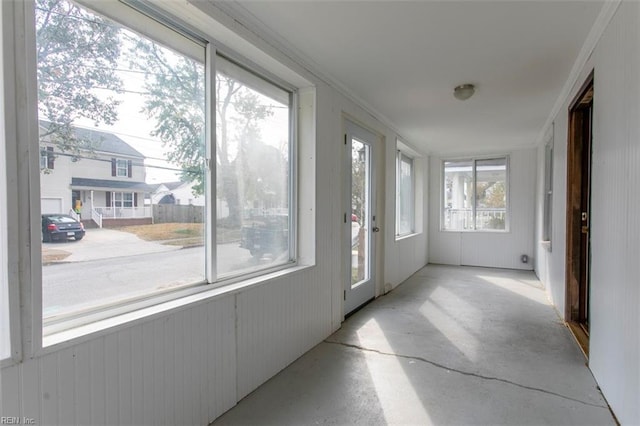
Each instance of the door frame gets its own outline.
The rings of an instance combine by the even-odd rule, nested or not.
[[[342,246],[344,250],[342,263],[343,267],[342,279],[343,283],[343,305],[342,312],[344,317],[356,311],[370,301],[374,299],[377,293],[376,289],[380,270],[378,266],[380,245],[378,242],[381,232],[373,232],[373,228],[379,228],[381,221],[378,210],[379,187],[381,172],[379,158],[382,158],[382,136],[347,116],[343,116],[343,134],[344,138],[343,165],[344,174],[343,181],[343,231]],[[349,133],[370,145],[370,210],[370,241],[369,280],[353,289],[351,285],[351,223],[352,205],[351,200],[352,180],[351,142],[348,137]]]
[[[566,269],[565,320],[587,358],[589,353],[589,304],[590,282],[590,239],[591,211],[590,207],[591,191],[593,103],[594,87],[594,72],[592,71],[576,95],[569,108],[567,156],[566,256]]]

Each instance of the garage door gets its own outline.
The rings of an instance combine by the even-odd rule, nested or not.
[[[62,208],[62,198],[41,198],[41,210],[43,214],[50,213],[63,213]]]

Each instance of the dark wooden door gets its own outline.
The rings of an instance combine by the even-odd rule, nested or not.
[[[592,134],[594,86],[592,74],[587,81],[572,104],[569,111],[569,127],[567,161],[567,242],[566,307],[565,318],[583,350],[588,356],[589,324],[589,305],[590,293],[589,278],[590,266],[590,212]]]

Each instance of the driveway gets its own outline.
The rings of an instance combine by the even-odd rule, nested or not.
[[[144,254],[166,252],[180,250],[180,246],[163,245],[157,242],[144,241],[134,234],[122,231],[102,228],[103,229],[87,229],[85,237],[79,241],[42,243],[43,263],[50,263],[59,261],[70,262],[76,262]]]

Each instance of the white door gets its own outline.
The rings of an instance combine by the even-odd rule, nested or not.
[[[347,180],[345,187],[347,194],[345,201],[344,228],[344,242],[348,259],[345,259],[346,269],[344,296],[344,311],[345,315],[351,312],[375,297],[375,283],[373,262],[375,258],[375,243],[374,232],[378,232],[375,222],[375,214],[373,210],[375,205],[374,154],[374,149],[377,139],[376,135],[351,122],[345,121],[345,164]]]

